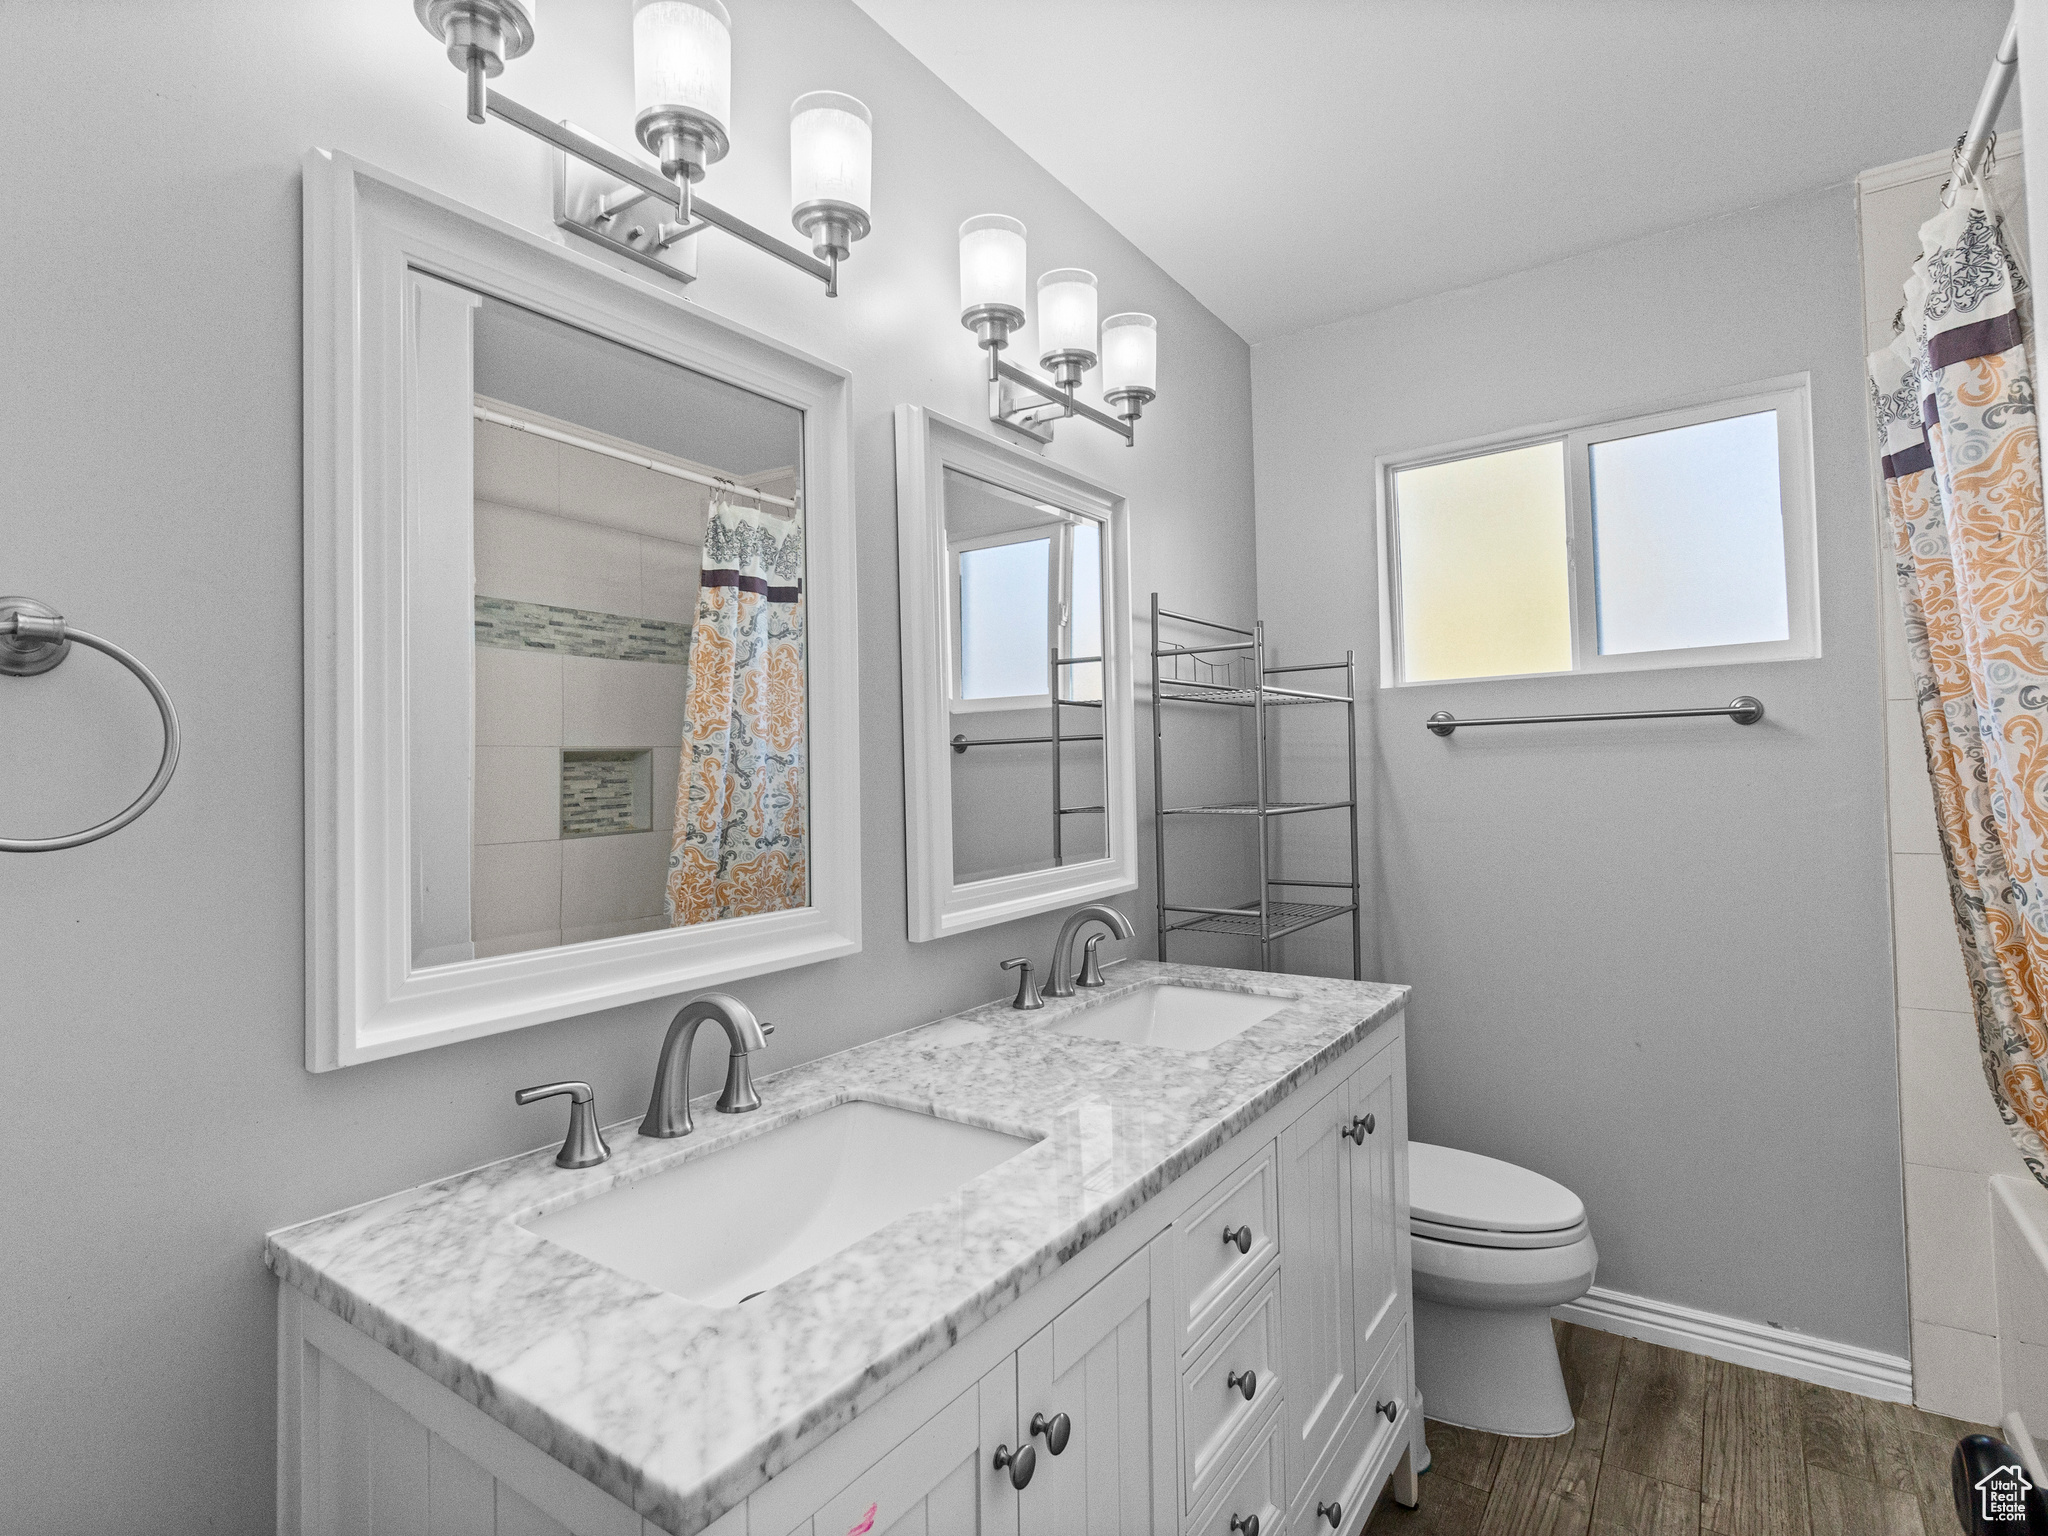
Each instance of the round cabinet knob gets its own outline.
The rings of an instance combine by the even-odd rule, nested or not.
[[[1005,1444],[999,1444],[993,1459],[994,1469],[1000,1471],[1008,1469],[1010,1482],[1014,1489],[1021,1491],[1027,1487],[1035,1471],[1036,1451],[1029,1445],[1023,1445],[1013,1451]]]
[[[1398,1415],[1398,1406],[1396,1402],[1388,1401],[1376,1403],[1376,1412],[1383,1414],[1390,1424],[1394,1422]]]
[[[1034,1414],[1029,1426],[1029,1432],[1033,1438],[1043,1435],[1046,1440],[1048,1452],[1054,1456],[1060,1455],[1068,1444],[1071,1432],[1071,1419],[1065,1412],[1057,1412],[1049,1419],[1042,1413]]]
[[[1362,1146],[1366,1133],[1364,1118],[1355,1118],[1339,1132],[1343,1137],[1353,1140],[1357,1145]]]
[[[1376,1129],[1375,1115],[1369,1112],[1363,1118],[1363,1123],[1366,1134],[1370,1135],[1374,1133]]]
[[[1342,1518],[1342,1505],[1334,1501],[1327,1503],[1319,1503],[1316,1512],[1316,1518],[1326,1520],[1333,1529],[1339,1528]]]
[[[1227,1389],[1237,1389],[1246,1401],[1251,1401],[1257,1389],[1256,1371],[1248,1370],[1242,1373],[1232,1372],[1227,1375]]]
[[[1256,1514],[1246,1517],[1240,1517],[1233,1514],[1229,1528],[1232,1533],[1242,1533],[1242,1536],[1259,1536],[1260,1528],[1260,1520]]]
[[[1248,1225],[1241,1225],[1234,1230],[1226,1226],[1223,1235],[1225,1245],[1235,1246],[1241,1254],[1248,1254],[1252,1241],[1252,1233]]]

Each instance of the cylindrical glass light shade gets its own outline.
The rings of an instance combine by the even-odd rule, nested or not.
[[[853,242],[865,236],[871,227],[872,119],[868,108],[853,96],[822,90],[798,97],[791,107],[791,155],[792,223],[812,239],[816,254],[845,260]]]
[[[635,99],[639,114],[678,112],[713,122],[722,133],[729,131],[731,116],[731,20],[722,0],[636,0],[633,16]]]
[[[991,214],[967,219],[960,228],[960,288],[963,320],[972,323],[970,317],[981,310],[1006,309],[1014,312],[1016,325],[1022,323],[1026,305],[1026,226],[1020,221],[1003,215]]]
[[[1094,273],[1081,269],[1055,269],[1042,274],[1037,283],[1038,306],[1037,323],[1043,362],[1052,367],[1054,358],[1084,356],[1092,361],[1096,355],[1097,335],[1097,282]]]
[[[1153,316],[1132,312],[1112,316],[1103,321],[1101,331],[1102,387],[1106,399],[1129,394],[1141,394],[1147,401],[1157,395],[1157,324]]]

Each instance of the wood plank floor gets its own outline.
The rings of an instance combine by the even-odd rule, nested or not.
[[[1949,1536],[1958,1530],[1949,1491],[1949,1457],[1957,1438],[1983,1427],[1569,1324],[1554,1324],[1577,1424],[1571,1434],[1549,1440],[1510,1439],[1429,1421],[1427,1432],[1433,1458],[1418,1510],[1404,1510],[1383,1493],[1366,1526],[1372,1536]]]

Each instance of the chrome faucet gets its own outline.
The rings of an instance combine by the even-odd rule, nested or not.
[[[1130,920],[1118,910],[1103,904],[1090,904],[1074,912],[1064,923],[1057,938],[1051,961],[1046,995],[1057,997],[1073,997],[1075,990],[1072,963],[1072,948],[1079,931],[1090,922],[1102,922],[1118,939],[1129,940],[1136,935]],[[1083,980],[1085,985],[1098,986],[1103,984],[1099,970],[1091,965],[1084,972]],[[1093,960],[1092,944],[1089,959]]]
[[[750,1054],[766,1047],[766,1037],[775,1027],[759,1023],[749,1008],[729,994],[709,992],[690,999],[671,1021],[661,1050],[648,1111],[638,1130],[646,1137],[673,1138],[689,1135],[694,1128],[689,1103],[690,1060],[697,1032],[706,1021],[716,1021],[724,1030],[731,1046],[726,1081],[716,1107],[720,1113],[735,1114],[759,1109],[761,1102],[752,1084]]]

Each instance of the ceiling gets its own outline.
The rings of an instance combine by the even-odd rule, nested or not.
[[[1411,0],[857,0],[905,48],[1253,344],[1835,182],[1868,168],[1950,146],[1966,125],[2011,8],[2007,0]],[[1087,260],[1086,251],[1033,251],[1032,269]]]

